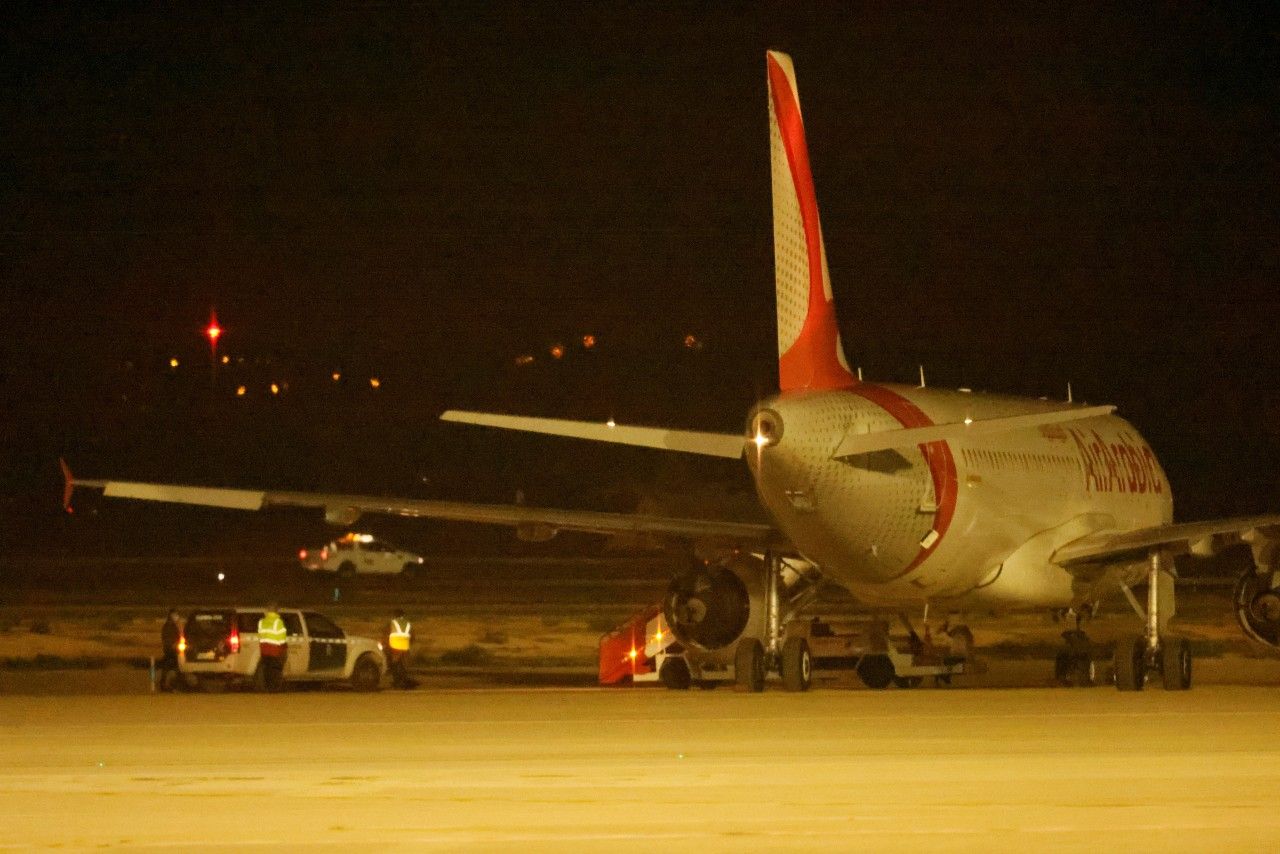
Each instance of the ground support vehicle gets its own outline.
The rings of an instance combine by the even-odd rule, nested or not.
[[[332,574],[342,579],[349,579],[359,575],[402,576],[408,578],[414,577],[424,565],[424,558],[366,534],[349,533],[325,545],[314,549],[300,549],[298,555],[301,566],[311,572]]]
[[[960,626],[935,641],[928,632],[922,637],[912,630],[905,636],[891,635],[889,621],[875,616],[838,622],[827,622],[815,617],[810,620],[795,621],[788,626],[787,640],[802,638],[812,657],[812,668],[818,672],[853,671],[868,688],[881,689],[892,685],[902,688],[917,687],[926,677],[932,677],[935,684],[950,684],[953,677],[972,671],[972,639],[967,628]]]
[[[890,622],[877,616],[830,622],[816,618],[792,621],[785,628],[780,679],[804,683],[785,686],[792,690],[807,688],[811,679],[835,676],[842,672],[854,672],[867,687],[879,690],[891,686],[913,689],[931,677],[935,684],[950,684],[952,678],[975,670],[970,630],[960,625],[942,635],[936,643],[928,631],[922,638],[913,630],[900,636],[890,634]],[[655,605],[641,611],[600,640],[599,684],[631,684],[660,683],[673,690],[737,683],[735,669],[739,666],[733,649],[708,651],[682,647],[666,625],[660,605]]]
[[[271,684],[262,665],[257,632],[259,621],[267,609],[261,607],[214,607],[193,609],[187,617],[179,645],[179,667],[188,686],[211,689],[243,687],[259,690],[279,690],[283,685]],[[375,640],[347,634],[330,619],[316,612],[281,607],[278,612],[286,626],[288,651],[283,673],[284,685],[346,684],[357,690],[372,691],[379,688],[387,666],[381,643]]]
[[[688,688],[692,681],[691,671],[685,656],[685,651],[667,625],[660,605],[654,605],[638,612],[617,628],[601,637],[599,644],[599,661],[598,680],[601,685],[661,683],[669,688],[678,689]]]

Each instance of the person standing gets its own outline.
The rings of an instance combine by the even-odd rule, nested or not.
[[[163,692],[173,692],[180,684],[181,676],[178,656],[180,644],[182,640],[182,626],[179,613],[176,608],[171,608],[161,631],[162,656],[159,662],[156,677],[159,690]]]
[[[401,689],[410,689],[416,687],[418,683],[410,677],[407,671],[407,660],[412,644],[412,627],[403,610],[397,608],[388,626],[386,643],[389,671],[392,677],[392,686]]]
[[[285,624],[277,611],[277,607],[273,602],[260,619],[258,625],[258,635],[262,674],[262,686],[269,691],[278,691],[282,687],[284,679],[284,667],[287,657],[287,633]]]

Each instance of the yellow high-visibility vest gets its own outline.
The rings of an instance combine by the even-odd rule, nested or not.
[[[406,652],[410,649],[411,639],[411,625],[409,621],[404,621],[403,625],[397,620],[392,620],[389,635],[389,643],[392,650],[397,651]]]
[[[259,644],[266,644],[283,645],[287,643],[287,632],[283,621],[279,614],[267,611],[259,621],[258,626]]]

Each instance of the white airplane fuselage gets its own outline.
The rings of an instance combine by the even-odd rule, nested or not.
[[[1128,530],[1171,522],[1172,500],[1169,483],[1153,452],[1131,423],[1111,415],[837,459],[832,456],[846,435],[976,420],[1061,408],[1061,404],[1023,398],[863,382],[849,390],[786,393],[761,404],[749,419],[746,454],[762,502],[797,550],[865,603],[887,607],[937,603],[948,607],[1011,610],[1068,607],[1082,600],[1071,574],[1049,561],[1054,549],[1099,530]],[[762,417],[771,440],[756,442]]]

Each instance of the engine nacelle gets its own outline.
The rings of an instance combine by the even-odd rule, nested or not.
[[[763,596],[764,565],[762,561],[740,555],[716,564],[697,567],[673,579],[662,602],[666,622],[681,643],[698,650],[709,651],[726,648],[733,644],[748,631],[758,635],[764,607]]]
[[[1245,634],[1253,640],[1274,649],[1280,649],[1280,589],[1273,588],[1273,576],[1272,572],[1259,573],[1250,569],[1243,573],[1235,588],[1234,602],[1237,620]]]

